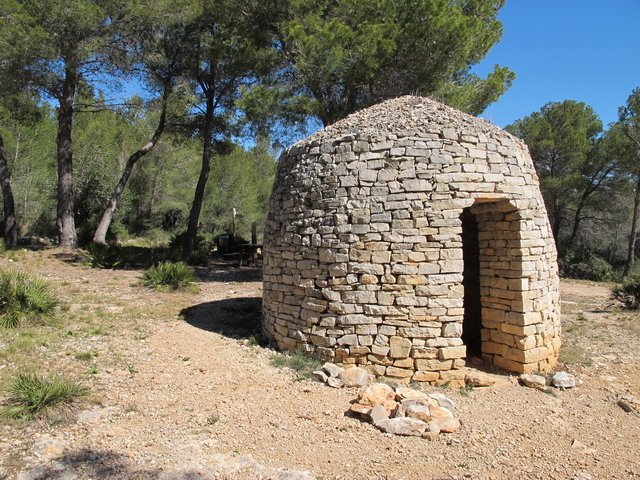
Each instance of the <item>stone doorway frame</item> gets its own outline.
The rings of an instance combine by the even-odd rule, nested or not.
[[[548,323],[542,308],[545,291],[537,289],[536,283],[546,272],[540,272],[534,259],[542,245],[530,232],[535,231],[535,213],[527,201],[498,198],[476,198],[472,205],[460,211],[461,216],[464,210],[472,214],[478,225],[479,270],[478,279],[480,286],[481,320],[480,341],[482,358],[488,362],[506,369],[526,373],[546,370],[544,361],[557,354],[560,342],[552,342],[553,330]]]

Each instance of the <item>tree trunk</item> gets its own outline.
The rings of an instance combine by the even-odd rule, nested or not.
[[[634,203],[631,229],[629,241],[629,245],[627,262],[625,268],[624,274],[628,276],[635,263],[635,253],[638,222],[638,218],[640,214],[640,175],[638,175],[635,188],[634,197]]]
[[[551,221],[552,233],[556,243],[557,248],[559,248],[559,235],[561,223],[560,203],[558,195],[552,194],[551,208],[550,217]]]
[[[106,244],[106,235],[116,209],[117,205],[137,161],[152,150],[159,140],[164,130],[166,117],[167,101],[169,92],[166,89],[163,97],[162,110],[158,126],[151,140],[145,145],[128,158],[124,170],[108,205],[94,234],[93,241],[100,244]]]
[[[0,133],[0,183],[3,199],[4,221],[4,235],[6,247],[15,247],[18,239],[15,215],[15,210],[14,199],[11,186],[11,173],[9,169],[4,145],[2,137]]]
[[[577,238],[577,235],[581,221],[581,213],[584,206],[584,202],[582,200],[578,205],[575,212],[573,224],[572,232],[567,244],[567,248],[570,249],[572,248],[576,238]]]
[[[213,102],[213,89],[208,89],[206,96],[206,103],[205,118],[203,132],[203,146],[202,165],[200,174],[196,188],[194,199],[190,213],[187,231],[184,246],[184,253],[187,255],[193,251],[197,234],[200,213],[203,201],[206,184],[210,173],[210,160],[212,153],[212,140],[214,113]]]
[[[72,153],[72,138],[73,108],[75,91],[77,84],[77,73],[74,68],[66,67],[62,96],[59,99],[57,147],[58,177],[58,186],[57,223],[59,239],[59,246],[65,249],[77,249],[77,240],[75,228]]]

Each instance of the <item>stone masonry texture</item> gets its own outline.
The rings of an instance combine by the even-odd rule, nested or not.
[[[556,250],[534,167],[525,143],[492,124],[426,98],[407,96],[385,102],[354,114],[286,149],[280,158],[264,233],[263,331],[281,349],[305,353],[336,364],[363,366],[372,374],[404,381],[446,382],[458,379],[473,346],[474,354],[493,364],[518,373],[547,372],[556,364],[560,347],[559,286]]]

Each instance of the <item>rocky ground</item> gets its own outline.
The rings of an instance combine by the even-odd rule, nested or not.
[[[372,425],[345,414],[357,396],[357,389],[336,389],[312,380],[298,380],[296,372],[271,365],[272,350],[255,345],[249,337],[259,315],[260,271],[250,267],[237,268],[219,263],[199,271],[201,293],[155,293],[137,285],[140,270],[108,271],[79,266],[74,255],[53,250],[13,255],[11,266],[43,274],[55,282],[57,294],[65,301],[59,324],[26,334],[5,331],[0,334],[0,375],[5,386],[12,373],[25,366],[76,375],[92,388],[91,402],[80,403],[68,420],[0,424],[0,478],[57,479],[346,479],[616,479],[640,477],[640,418],[617,405],[620,399],[640,409],[640,317],[614,306],[606,286],[576,281],[562,281],[564,345],[561,368],[576,375],[578,387],[547,393],[519,385],[516,375],[479,366],[498,380],[493,387],[458,390],[422,387],[427,392],[443,392],[456,402],[455,416],[462,422],[462,429],[433,440],[384,434]],[[92,359],[83,358],[81,352],[91,352]]]

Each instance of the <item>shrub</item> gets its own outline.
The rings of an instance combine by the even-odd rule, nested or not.
[[[173,235],[169,243],[169,247],[173,247],[182,250],[184,246],[184,244],[186,237],[186,230],[180,233]],[[198,249],[202,246],[206,245],[206,240],[205,236],[201,234],[197,234],[194,243],[194,250]]]
[[[199,291],[197,287],[191,284],[196,281],[195,272],[183,262],[174,263],[164,262],[151,267],[144,273],[142,283],[146,286],[160,290],[171,290],[186,289],[193,292]]]
[[[640,274],[634,274],[625,279],[622,284],[618,284],[613,287],[612,290],[613,297],[617,300],[621,301],[627,309],[638,309],[640,306]]]
[[[605,260],[601,257],[587,249],[578,249],[567,252],[559,262],[561,276],[567,278],[580,279],[596,281],[605,281],[610,280],[613,273],[613,267]]]
[[[191,252],[188,257],[187,262],[189,265],[198,266],[207,266],[210,260],[209,255],[207,251],[203,249],[199,249]]]
[[[11,396],[9,400],[10,406],[4,409],[0,414],[4,419],[15,419],[19,418],[28,419],[34,417],[48,417],[52,409],[69,404],[77,398],[88,394],[89,388],[79,383],[60,376],[39,376],[33,373],[18,373],[10,386],[9,392]]]
[[[114,269],[118,267],[123,267],[126,261],[123,249],[120,245],[110,243],[106,245],[90,242],[87,247],[88,259],[87,263],[96,268],[109,269]]]
[[[37,276],[32,276],[25,273],[12,270],[2,270],[0,274],[0,326],[8,328],[16,328],[22,320],[50,315],[59,303],[50,293],[51,287],[49,282]]]

